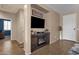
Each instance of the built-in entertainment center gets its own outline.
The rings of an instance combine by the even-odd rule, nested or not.
[[[50,34],[48,30],[48,29],[45,28],[45,19],[43,18],[43,14],[45,14],[36,8],[34,8],[38,6],[33,7],[35,6],[31,5],[33,6],[31,20],[31,52],[35,51],[35,50],[44,46],[48,44],[49,44]],[[37,31],[38,29],[41,30],[39,29],[43,29],[45,30],[39,31]],[[35,30],[34,30],[32,29],[36,29],[36,32]],[[41,7],[40,6],[40,8],[41,8]]]

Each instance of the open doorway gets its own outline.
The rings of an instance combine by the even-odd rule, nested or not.
[[[25,54],[24,47],[24,42],[25,36],[24,38],[25,33],[24,35],[25,30],[24,26],[25,28],[24,23],[25,23],[24,20],[24,5],[20,5],[19,3],[19,5],[15,4],[10,4],[12,5],[7,4],[3,4],[3,6],[1,3],[0,7],[1,5],[2,7],[1,6],[2,10],[0,10],[0,54],[2,55],[3,54],[8,55],[6,54],[11,55],[16,55],[17,53],[17,55],[21,54]]]
[[[9,39],[7,38],[11,39],[11,37],[12,25],[11,27],[12,21],[10,20],[4,20],[4,32],[5,38]]]
[[[0,39],[6,39],[7,41],[7,39],[11,40],[11,34],[12,26],[11,25],[12,21],[7,19],[0,19]]]

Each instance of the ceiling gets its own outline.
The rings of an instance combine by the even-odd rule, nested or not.
[[[0,4],[0,10],[11,13],[16,13],[18,10],[23,8],[24,4]]]
[[[45,5],[52,9],[61,14],[67,14],[73,12],[79,12],[79,4],[47,4]]]
[[[62,14],[67,14],[73,12],[79,12],[79,4],[45,4],[45,5],[53,10],[54,10],[59,13]],[[18,10],[23,8],[24,6],[24,4],[0,4],[0,10],[5,11],[11,13],[16,13]]]

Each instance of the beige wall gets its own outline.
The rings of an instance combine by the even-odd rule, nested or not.
[[[76,20],[77,26],[77,33],[76,31],[77,37],[77,41],[79,41],[79,11],[77,14],[77,22]]]
[[[59,14],[50,8],[47,7],[43,4],[38,5],[46,9],[47,11],[48,9],[48,13],[44,15],[46,16],[44,18],[46,19],[45,23],[46,21],[45,26],[49,31],[50,33],[50,44],[60,39],[60,34],[58,30],[58,28],[60,25],[60,18],[61,20],[60,16],[61,18],[60,14]]]
[[[14,39],[20,43],[23,43],[24,41],[24,11],[22,10],[20,10],[16,13],[15,17],[14,24],[13,28],[14,26],[14,33],[15,31],[14,35]]]
[[[46,14],[46,28],[49,30],[50,34],[50,44],[58,40],[59,40],[59,33],[58,29],[59,25],[60,17],[58,13],[51,11],[50,12]]]

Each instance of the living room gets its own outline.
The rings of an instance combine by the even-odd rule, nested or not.
[[[63,54],[70,54],[70,52],[72,52],[71,54],[74,54],[75,53],[75,54],[78,54],[78,52],[76,52],[76,53],[75,52],[72,52],[72,50],[71,50],[73,48],[73,49],[76,49],[74,48],[76,44],[76,48],[77,48],[78,45],[78,23],[79,21],[78,21],[78,12],[76,8],[78,8],[78,5],[75,5],[75,8],[74,5],[66,5],[64,4],[62,5],[60,4],[60,5],[57,5],[57,4],[44,4],[44,5],[43,4],[19,4],[18,6],[17,4],[12,4],[12,5],[4,4],[4,5],[0,5],[0,10],[1,10],[1,13],[0,13],[1,15],[0,16],[1,18],[10,20],[11,19],[12,23],[11,23],[11,26],[8,26],[11,27],[12,30],[11,30],[11,33],[9,32],[8,35],[10,35],[11,38],[10,39],[9,41],[4,41],[5,43],[2,44],[1,42],[1,49],[2,47],[6,47],[7,48],[6,46],[3,46],[6,43],[6,45],[8,44],[9,46],[8,46],[8,49],[10,48],[11,49],[13,47],[14,49],[10,51],[10,50],[4,49],[4,50],[2,49],[1,52],[2,52],[2,50],[3,50],[4,53],[1,53],[1,54],[6,54],[7,55],[7,54],[14,54],[15,56],[16,54],[22,54],[23,55],[26,54],[26,55],[28,54],[29,55],[29,54],[32,54],[32,55],[46,55],[47,54],[47,55],[50,54],[50,55],[58,55],[58,54],[61,55],[62,54],[63,55]],[[70,8],[69,10],[66,10],[68,8],[67,6],[70,6],[71,7],[72,6],[72,8]],[[63,10],[64,7],[63,6],[65,6],[65,8],[66,8],[65,10]],[[8,9],[11,8],[11,10]],[[77,28],[76,28],[76,25],[77,25]],[[15,47],[18,49],[15,49]],[[18,51],[18,53],[15,52]],[[77,12],[74,11],[76,10]],[[7,53],[8,50],[9,52]],[[51,6],[53,6],[52,8]],[[11,45],[13,45],[12,47]],[[6,50],[6,52],[4,52]],[[77,20],[77,21],[74,21]],[[76,30],[77,30],[77,33]],[[75,25],[75,24],[77,24]],[[10,42],[8,43],[8,42]],[[59,8],[58,8],[59,7]],[[74,8],[74,9],[73,9]],[[72,10],[71,10],[72,9]],[[75,9],[75,10],[74,10]],[[71,19],[71,20],[70,20]],[[69,20],[70,20],[70,21]],[[7,22],[8,23],[8,22]],[[76,22],[77,22],[77,23]],[[4,23],[5,24],[5,23]],[[74,24],[74,25],[73,25]],[[8,27],[7,27],[8,28]],[[71,28],[72,28],[72,29]],[[70,29],[71,29],[71,30]],[[1,30],[2,31],[2,30]],[[72,31],[71,30],[72,30]],[[74,30],[74,31],[73,30]],[[76,37],[77,36],[77,37]],[[6,42],[7,42],[7,43]],[[12,53],[13,52],[13,53]]]
[[[1,0],[0,3],[0,59],[77,59],[79,58],[78,54],[79,56],[79,1],[77,0]]]
[[[36,39],[36,41],[40,41],[38,43],[36,42],[37,43],[37,47],[34,47],[35,50],[47,45],[52,43],[58,40],[59,36],[59,30],[57,29],[59,25],[59,19],[58,21],[59,17],[59,14],[53,11],[52,13],[52,10],[49,8],[48,8],[44,5],[30,4],[32,5],[23,5],[25,4],[20,5],[20,4],[18,5],[14,4],[16,5],[12,5],[4,4],[5,5],[0,5],[1,15],[0,17],[4,19],[11,19],[12,22],[10,27],[11,27],[12,31],[8,34],[10,34],[10,36],[9,40],[12,41],[17,41],[18,44],[15,45],[20,46],[24,49],[21,51],[25,51],[25,54],[31,54],[32,47],[30,47],[34,45],[30,45],[33,43],[36,44],[30,40],[34,38],[31,38],[31,35],[35,33],[38,33],[35,37],[35,38],[39,38],[38,40]],[[35,26],[31,26],[33,25],[31,21],[32,18],[35,18],[40,20],[36,22],[41,22],[38,24],[34,24],[36,25],[38,25],[41,27]],[[12,54],[10,53],[11,52],[7,53],[8,50],[5,51],[7,52],[3,54]],[[2,41],[6,43],[7,42],[9,41],[4,41],[2,37]],[[42,21],[42,25],[39,24],[41,23]],[[8,9],[11,8],[11,10]],[[51,28],[54,27],[53,29]],[[38,37],[36,37],[37,36],[38,34]],[[45,40],[42,39],[44,38]],[[53,17],[53,21],[52,19]],[[35,22],[34,20],[33,22]],[[53,37],[53,41],[52,39]],[[11,45],[10,43],[9,45]],[[14,52],[13,54],[15,54]],[[53,24],[55,25],[52,25]],[[26,25],[28,26],[25,26]],[[42,40],[39,40],[40,39]]]

